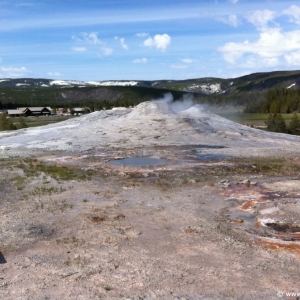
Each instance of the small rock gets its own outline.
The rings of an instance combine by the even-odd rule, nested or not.
[[[226,179],[227,180],[223,179],[225,180],[221,180],[220,183],[221,184],[227,183],[230,182]]]

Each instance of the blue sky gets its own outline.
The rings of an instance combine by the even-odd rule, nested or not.
[[[0,0],[0,78],[14,78],[23,77],[80,80],[87,81],[110,80],[139,80],[184,79],[206,77],[215,77],[230,78],[256,72],[279,70],[291,70],[300,69],[300,0],[289,1],[263,0],[159,0],[59,0]]]

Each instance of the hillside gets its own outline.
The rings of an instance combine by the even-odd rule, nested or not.
[[[300,88],[300,71],[275,71],[277,72],[256,73],[236,78],[225,79],[213,77],[183,80],[169,80],[147,81],[134,80],[130,81],[98,81],[88,82],[68,80],[34,79],[33,78],[5,79],[0,79],[0,101],[5,108],[10,107],[34,105],[66,106],[75,105],[88,105],[98,109],[112,105],[121,106],[137,105],[139,103],[149,100],[161,97],[168,92],[172,92],[174,99],[180,99],[185,92],[194,94],[196,99],[215,103],[224,103],[233,102],[237,104],[247,105],[253,101],[253,94],[260,95],[272,88],[283,88],[291,90]]]

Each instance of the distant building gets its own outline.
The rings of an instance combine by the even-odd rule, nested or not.
[[[76,116],[80,115],[87,114],[91,112],[91,110],[87,107],[83,107],[85,108],[73,108],[71,111],[73,115],[78,115]]]
[[[16,110],[7,110],[6,114],[7,113],[9,117],[19,117],[24,115],[24,112],[23,111],[19,109],[14,109]]]
[[[19,108],[19,110],[22,110],[25,117],[26,116],[42,116],[51,115],[51,108],[49,107],[22,107],[24,108]]]
[[[59,115],[68,115],[70,114],[70,110],[67,108],[57,108],[55,111],[56,114]]]
[[[24,107],[16,109],[11,109],[3,111],[3,113],[5,113],[10,117],[29,116],[42,116],[51,115],[51,108],[49,107]]]

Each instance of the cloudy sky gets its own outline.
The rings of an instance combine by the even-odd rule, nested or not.
[[[83,80],[138,80],[183,79],[205,77],[214,77],[231,78],[255,72],[279,70],[289,70],[300,69],[300,1],[276,0],[92,0],[0,0],[0,78],[11,78],[24,77]]]

